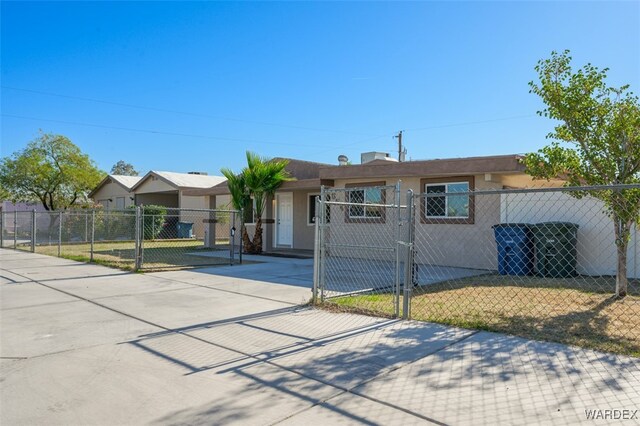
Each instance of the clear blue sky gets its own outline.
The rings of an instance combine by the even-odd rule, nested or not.
[[[553,50],[571,49],[575,66],[588,62],[610,69],[610,84],[630,83],[636,94],[640,92],[640,2],[500,2],[344,3],[84,2],[1,2],[1,60],[2,156],[15,152],[38,135],[38,129],[66,135],[107,171],[120,158],[133,164],[140,170],[203,171],[218,175],[221,167],[241,168],[247,148],[266,156],[282,156],[333,163],[341,153],[358,163],[360,152],[375,150],[393,152],[397,148],[393,133],[405,129],[404,140],[411,159],[439,158],[529,152],[542,146],[553,123],[534,114],[542,106],[526,84],[535,77],[534,64]]]

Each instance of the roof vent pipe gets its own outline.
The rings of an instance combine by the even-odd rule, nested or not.
[[[349,161],[347,156],[345,155],[339,155],[338,158],[338,162],[340,166],[343,166],[348,165],[348,161]]]

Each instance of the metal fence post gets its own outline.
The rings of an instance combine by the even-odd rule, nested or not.
[[[5,212],[2,210],[0,210],[0,248],[4,248],[4,239],[5,221]]]
[[[315,211],[316,213],[314,219],[314,252],[313,275],[312,300],[312,304],[315,305],[317,304],[319,273],[319,243],[320,245],[319,236],[319,216],[318,212],[321,210],[320,198],[316,196],[315,205]]]
[[[36,217],[36,209],[32,209],[31,234],[31,252],[35,254],[36,248],[36,236],[37,230]]]
[[[240,209],[238,215],[239,213],[240,230],[240,234],[239,239],[240,243],[239,248],[239,263],[242,264],[243,250],[243,246],[244,224],[244,210]]]
[[[58,257],[62,256],[61,255],[62,237],[62,221],[63,217],[62,212],[61,210],[58,215],[59,217],[58,237]]]
[[[326,280],[325,273],[326,250],[325,231],[325,227],[327,222],[326,217],[327,212],[326,199],[326,190],[324,185],[322,185],[319,203],[321,211],[316,213],[320,219],[318,225],[319,251],[318,256],[319,260],[318,271],[319,278],[318,281],[318,285],[320,292],[320,301],[324,303],[325,295]]]
[[[135,264],[134,268],[136,272],[142,267],[141,250],[141,211],[140,206],[136,206],[135,217],[135,250],[134,248],[135,256]]]
[[[91,224],[90,245],[90,262],[93,262],[94,258],[94,251],[95,231],[95,209],[92,209],[91,214]]]
[[[402,244],[400,237],[402,223],[401,222],[400,207],[401,193],[400,195],[401,184],[401,180],[398,180],[394,189],[394,200],[396,211],[396,237],[395,252],[396,256],[395,263],[395,268],[394,299],[395,310],[394,314],[396,318],[400,316],[400,284],[401,280],[400,265],[401,262],[400,251]]]
[[[230,226],[229,233],[230,265],[232,265],[235,257],[235,231],[236,233],[235,224],[235,212],[226,214],[233,215],[229,220]],[[214,220],[216,220],[216,216],[214,212]],[[214,226],[216,226],[217,220]],[[215,242],[214,245],[215,247]]]
[[[13,232],[14,236],[13,240],[13,248],[16,249],[17,249],[17,218],[18,214],[17,210],[14,210],[14,221]]]
[[[407,190],[407,196],[406,200],[407,204],[407,222],[408,228],[406,233],[407,237],[406,246],[406,253],[404,269],[403,307],[403,311],[402,318],[406,320],[411,318],[410,311],[412,291],[413,281],[413,272],[415,259],[413,255],[414,247],[414,202],[415,200],[412,189]]]

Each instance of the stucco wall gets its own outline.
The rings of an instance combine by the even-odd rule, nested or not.
[[[415,213],[416,217],[415,233],[417,262],[423,264],[484,269],[495,269],[497,265],[497,257],[493,233],[491,226],[500,222],[500,195],[477,195],[474,202],[474,224],[448,224],[444,223],[426,224],[420,220],[422,197],[417,200]],[[395,240],[397,211],[388,208],[384,223],[345,223],[345,212],[331,215],[331,239],[346,244],[366,245],[376,247],[392,247]],[[366,250],[363,254],[356,250],[333,250],[335,255],[374,257],[388,260],[393,258],[393,253],[385,250]],[[400,197],[401,205],[406,205],[406,191],[411,188],[415,194],[423,193],[419,177],[401,178],[401,188]],[[474,175],[476,190],[503,188],[498,176],[492,176],[490,181],[485,181],[485,175]],[[337,180],[334,187],[343,187],[348,184],[367,183],[373,180]],[[397,179],[387,180],[385,185],[396,185]],[[386,203],[392,203],[391,197],[393,193],[389,190]],[[340,210],[337,206],[334,211]]]
[[[116,201],[118,197],[124,198],[124,204],[125,208],[133,204],[135,202],[130,198],[134,195],[120,185],[113,182],[104,184],[94,195],[92,199],[93,199],[95,203],[99,203],[100,201],[105,200],[105,205],[102,206],[106,209],[116,209]],[[111,198],[111,202],[107,201]]]
[[[176,191],[176,188],[160,179],[154,176],[150,176],[142,182],[136,189],[135,187],[135,193],[137,194],[154,193],[172,191]]]
[[[319,191],[293,191],[293,210],[294,214],[293,219],[293,247],[299,249],[312,250],[314,246],[314,225],[308,225],[308,199],[310,194],[319,194]]]
[[[575,223],[579,225],[577,245],[577,270],[579,274],[594,275],[615,275],[617,259],[613,223],[606,213],[602,202],[591,197],[579,199],[572,197],[566,193],[556,192],[552,193],[534,193],[501,195],[501,222],[512,222],[535,223],[555,221]],[[640,278],[640,250],[637,229],[634,228],[628,252],[628,277]]]

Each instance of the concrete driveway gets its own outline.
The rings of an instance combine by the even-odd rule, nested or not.
[[[392,424],[575,424],[587,421],[585,410],[637,410],[640,399],[640,360],[485,332],[471,331],[431,324],[326,312],[298,306],[310,298],[309,261],[277,259],[261,264],[148,274],[132,274],[45,256],[0,249],[1,340],[0,355],[0,423],[4,425],[37,424]]]

